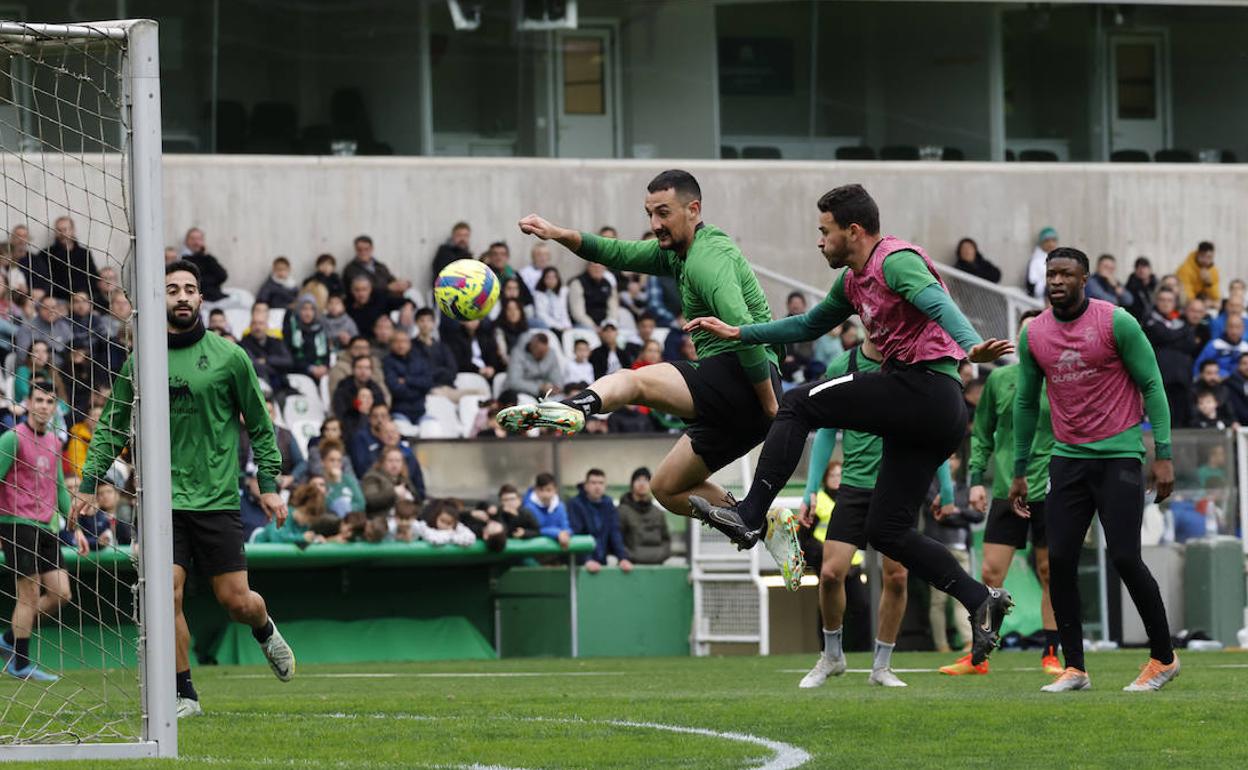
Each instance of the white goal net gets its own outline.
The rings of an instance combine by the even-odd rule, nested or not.
[[[0,353],[0,537],[4,558],[0,573],[0,759],[165,756],[174,753],[172,599],[169,535],[168,437],[160,203],[159,89],[155,23],[142,21],[50,25],[0,22]],[[98,485],[97,504],[73,527],[67,526],[66,506],[81,482],[87,447],[102,428],[97,424],[125,361],[131,356],[134,426],[122,437],[126,449]]]

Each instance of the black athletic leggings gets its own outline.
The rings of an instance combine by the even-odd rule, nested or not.
[[[878,551],[900,563],[938,589],[951,595],[973,612],[988,597],[987,589],[968,575],[944,546],[914,530],[914,512],[920,509],[937,468],[957,449],[966,431],[967,415],[959,382],[920,366],[869,373],[856,372],[831,379],[819,380],[791,390],[785,394],[762,450],[754,480],[738,511],[748,525],[760,527],[768,509],[800,461],[809,431],[824,427],[873,433],[883,438],[883,458],[867,515],[866,531],[868,542]]]
[[[1045,506],[1050,568],[1050,594],[1067,667],[1085,670],[1081,616],[1082,609],[1078,585],[1078,566],[1084,540],[1094,514],[1098,511],[1104,532],[1107,555],[1120,575],[1142,619],[1149,639],[1151,656],[1167,664],[1173,659],[1173,649],[1164,605],[1156,582],[1141,557],[1141,531],[1144,501],[1144,482],[1141,463],[1135,459],[1077,459],[1055,456],[1050,460],[1050,487]]]

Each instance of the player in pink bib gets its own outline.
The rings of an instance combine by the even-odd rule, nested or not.
[[[687,327],[750,343],[788,343],[816,339],[857,313],[862,319],[869,337],[884,358],[881,371],[853,373],[796,387],[784,395],[759,459],[756,475],[746,498],[737,507],[717,507],[692,496],[689,503],[722,521],[736,516],[741,528],[756,532],[763,524],[765,514],[801,459],[809,432],[816,428],[837,428],[874,434],[883,438],[881,465],[868,507],[866,533],[869,544],[940,590],[955,597],[970,613],[973,631],[972,661],[980,664],[996,645],[999,628],[1012,603],[1006,590],[987,587],[970,577],[944,545],[914,530],[916,516],[938,466],[960,445],[968,423],[957,364],[965,357],[977,362],[993,361],[1013,349],[1011,341],[981,339],[951,299],[937,271],[922,249],[895,237],[881,235],[877,204],[860,185],[846,185],[826,193],[819,201],[820,251],[832,269],[844,268],[825,299],[805,315],[735,328],[715,318],[694,318]]]
[[[30,639],[38,616],[55,616],[61,607],[71,600],[70,578],[63,564],[58,533],[61,528],[61,516],[69,512],[70,498],[65,483],[61,459],[62,444],[50,425],[57,407],[57,397],[52,381],[36,378],[26,402],[27,420],[0,437],[0,543],[8,570],[15,575],[14,604],[10,628],[0,638],[0,656],[4,659],[2,671],[5,676],[45,683],[55,682],[60,677],[39,667],[30,656]],[[81,530],[74,527],[72,537],[80,555],[85,555],[88,544]],[[58,632],[45,626],[44,632],[54,635]]]
[[[1141,532],[1145,488],[1142,419],[1147,412],[1154,433],[1156,459],[1153,466],[1158,502],[1171,494],[1174,478],[1170,442],[1170,412],[1155,354],[1136,319],[1124,309],[1084,295],[1090,266],[1086,254],[1076,249],[1062,247],[1047,254],[1046,288],[1052,306],[1030,323],[1020,336],[1018,388],[1014,409],[1015,469],[1009,496],[1018,515],[1027,516],[1028,483],[1026,475],[1038,413],[1041,383],[1047,381],[1055,445],[1049,465],[1049,489],[1045,503],[1050,571],[1050,594],[1067,667],[1058,680],[1041,689],[1050,692],[1081,690],[1091,686],[1085,667],[1077,570],[1082,546],[1093,515],[1099,513],[1108,555],[1121,576],[1144,623],[1150,644],[1150,659],[1127,691],[1157,690],[1179,674],[1179,662],[1173,650],[1165,609],[1156,581],[1141,557]]]

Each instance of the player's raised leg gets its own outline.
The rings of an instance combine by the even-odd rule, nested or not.
[[[550,428],[566,433],[575,433],[583,429],[586,418],[598,413],[608,413],[628,405],[645,405],[682,418],[692,418],[696,415],[693,398],[684,377],[671,363],[665,363],[636,369],[623,369],[599,379],[577,395],[563,400],[513,406],[500,411],[497,418],[500,425],[510,432],[522,432],[534,428]],[[685,511],[675,511],[687,516]]]
[[[246,571],[233,571],[212,577],[212,587],[218,602],[229,614],[232,620],[248,625],[254,638],[260,646],[273,673],[282,681],[290,681],[294,676],[296,664],[293,652],[269,616],[264,599],[249,587]]]
[[[681,437],[657,467],[651,484],[656,500],[667,510],[682,516],[696,516],[695,512],[689,504],[689,496],[696,495],[711,500],[730,502],[734,498],[722,488],[709,480],[711,472],[703,460],[693,449],[691,439],[686,435]]]

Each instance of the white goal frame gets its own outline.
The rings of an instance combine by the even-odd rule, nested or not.
[[[64,25],[0,22],[0,39],[35,42],[32,33],[44,38],[128,41],[123,67],[124,110],[128,113],[128,135],[121,138],[128,151],[128,200],[132,241],[131,257],[134,344],[136,465],[139,471],[138,501],[141,525],[138,582],[140,704],[142,709],[141,738],[134,742],[0,745],[0,761],[72,759],[118,759],[172,757],[177,756],[177,722],[175,706],[175,647],[173,603],[171,495],[166,323],[165,316],[158,23],[140,19]]]

